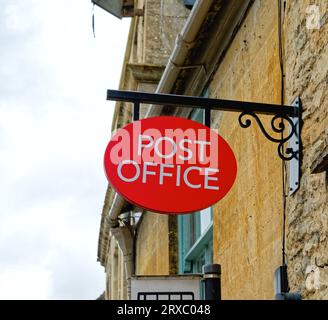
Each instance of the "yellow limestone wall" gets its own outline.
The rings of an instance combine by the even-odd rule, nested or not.
[[[222,299],[274,299],[273,275],[275,270],[282,262],[281,246],[282,238],[282,184],[281,161],[277,153],[277,145],[264,138],[254,119],[250,128],[244,129],[239,126],[238,119],[239,113],[217,113],[213,120],[221,135],[226,139],[234,151],[237,159],[238,167],[237,179],[233,187],[226,197],[214,206],[214,233],[213,237],[214,247],[214,262],[222,265]],[[210,97],[280,104],[280,84],[281,78],[279,66],[278,45],[278,10],[276,1],[255,1],[247,15],[216,73],[209,88]],[[271,117],[264,116],[260,119],[269,118],[263,122],[269,130]]]
[[[136,275],[169,275],[169,249],[168,242],[169,244],[168,233],[168,215],[146,212],[144,215],[143,220],[138,230],[136,245]]]

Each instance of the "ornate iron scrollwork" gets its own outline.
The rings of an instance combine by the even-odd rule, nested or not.
[[[268,139],[273,142],[278,143],[278,149],[277,147],[279,157],[285,161],[289,161],[293,159],[298,159],[299,150],[296,151],[291,148],[284,148],[285,143],[289,141],[294,134],[297,134],[297,129],[293,121],[288,116],[280,115],[275,115],[271,120],[271,127],[274,132],[280,134],[281,136],[280,138],[276,138],[270,135],[265,128],[258,116],[253,112],[245,111],[240,114],[238,119],[239,123],[242,128],[249,128],[252,122],[249,118],[250,117],[254,118],[259,126],[261,131],[265,136]],[[290,126],[290,131],[287,136],[284,137],[283,134],[286,129],[286,126],[284,122],[285,120]]]

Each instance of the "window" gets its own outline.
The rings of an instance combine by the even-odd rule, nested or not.
[[[213,259],[212,255],[213,249],[213,234],[212,211],[210,208],[197,212],[185,215],[181,215],[178,217],[179,239],[179,273],[202,273],[202,266],[206,264],[212,263]]]
[[[212,263],[213,259],[213,235],[212,208],[208,208],[198,212],[178,216],[178,226],[179,248],[179,273],[201,273],[203,265]],[[204,110],[198,109],[192,113],[191,119],[204,123]]]

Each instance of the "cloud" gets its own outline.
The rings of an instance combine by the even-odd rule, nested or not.
[[[0,300],[25,299],[34,299],[45,300],[48,296],[49,286],[51,283],[51,276],[48,271],[39,266],[33,265],[24,265],[24,268],[13,266],[1,270],[0,279],[0,285],[1,289],[0,294]]]
[[[118,87],[130,20],[119,20],[100,9],[96,10],[96,39],[93,38],[91,26],[91,2],[78,0],[41,1],[37,0],[12,0],[9,5],[6,0],[0,0],[3,9],[0,14],[0,39],[1,43],[0,58],[0,75],[2,82],[0,89],[0,227],[0,299],[96,299],[105,288],[104,271],[96,261],[100,216],[107,183],[103,170],[103,154],[110,135],[111,120],[113,112],[113,104],[105,100],[106,89]]]

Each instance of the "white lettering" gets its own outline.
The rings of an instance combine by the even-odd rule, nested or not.
[[[211,145],[211,143],[207,141],[197,140],[196,139],[195,144],[199,144],[200,145],[199,150],[199,159],[202,163],[205,159],[206,152],[205,147],[207,145]]]
[[[177,148],[175,143],[173,139],[168,137],[163,137],[161,138],[156,140],[154,148],[155,149],[155,153],[160,157],[166,159],[173,157],[175,155]],[[172,152],[167,155],[164,154],[159,151],[159,144],[163,141],[168,141],[172,144],[172,148],[173,148]]]
[[[139,135],[138,144],[138,154],[140,157],[142,150],[142,148],[145,147],[151,148],[153,146],[154,142],[153,138],[151,136],[147,135]],[[148,140],[148,144],[144,144],[143,141],[143,139],[147,139]]]
[[[188,153],[188,156],[186,157],[179,155],[179,158],[182,160],[190,160],[192,157],[192,151],[188,148],[183,145],[186,142],[190,144],[193,142],[189,139],[181,139],[179,143],[179,147],[184,151]]]
[[[187,168],[184,173],[184,181],[186,184],[187,185],[191,188],[197,189],[201,188],[201,184],[195,185],[196,184],[191,184],[189,180],[188,179],[188,175],[190,171],[195,170],[199,170],[197,171],[201,172],[201,168],[194,166],[190,166],[192,167]]]
[[[123,160],[123,161],[119,163],[117,170],[118,175],[120,179],[126,182],[132,182],[137,180],[140,174],[140,169],[138,165],[135,161],[131,160]],[[136,174],[132,177],[131,178],[127,178],[122,175],[122,166],[126,164],[133,164],[136,170]]]
[[[209,172],[215,173],[220,171],[217,169],[209,168],[205,168],[205,179],[204,188],[206,189],[215,190],[219,190],[219,187],[217,186],[211,186],[207,183],[210,181],[218,181],[218,177],[211,177],[208,175],[212,173]]]
[[[161,164],[160,167],[160,171],[159,184],[162,185],[163,183],[163,178],[164,176],[171,177],[174,175],[171,173],[166,173],[164,172],[164,168],[174,168],[174,165],[170,164]]]
[[[141,178],[142,182],[147,184],[148,176],[156,176],[156,180],[160,185],[164,185],[164,177],[173,178],[177,187],[181,187],[182,174],[184,183],[189,187],[194,189],[198,189],[202,188],[210,190],[219,190],[219,186],[215,183],[209,184],[212,182],[218,182],[218,177],[214,175],[216,173],[220,171],[218,169],[210,168],[203,168],[196,166],[187,167],[183,173],[181,165],[165,164],[160,164],[153,162],[144,162],[141,168],[135,160],[124,160],[120,162],[117,168],[117,172],[118,176],[122,181],[130,183],[135,181]],[[198,176],[204,183],[195,184],[191,182],[189,176],[191,171],[197,171],[199,172]],[[132,165],[135,169],[135,174],[131,168],[123,173],[123,167],[126,165]],[[151,168],[159,167],[158,169],[151,169]],[[168,171],[167,169],[172,169]],[[204,173],[201,172],[204,170]]]
[[[177,165],[177,171],[176,182],[176,186],[180,186],[181,169],[181,166],[179,165]]]
[[[148,166],[152,166],[153,167],[157,166],[157,163],[148,162],[144,162],[143,167],[143,173],[142,182],[145,183],[146,183],[147,177],[146,179],[147,175],[156,175],[156,173],[152,171],[148,171],[147,168]]]

